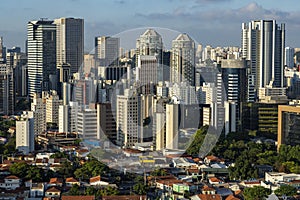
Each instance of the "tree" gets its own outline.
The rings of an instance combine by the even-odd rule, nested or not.
[[[275,189],[275,194],[279,196],[284,196],[282,195],[288,196],[292,196],[297,194],[297,189],[295,187],[288,185],[283,185],[281,186],[276,191]]]
[[[12,174],[18,176],[18,177],[23,179],[24,178],[26,177],[27,171],[29,167],[29,165],[28,165],[24,162],[20,163],[14,163],[9,169],[9,170],[11,173]]]
[[[40,168],[36,166],[29,166],[26,172],[27,175],[26,175],[25,179],[29,180],[38,181],[38,182],[43,180],[44,178],[44,171]]]
[[[71,188],[68,193],[70,194],[68,195],[74,195],[72,196],[80,195],[81,194],[80,189],[80,188],[77,184],[73,184]]]
[[[157,168],[149,174],[152,176],[163,176],[167,175],[167,173],[165,169],[159,168]]]
[[[97,197],[102,196],[106,196],[117,195],[119,192],[116,188],[108,186],[109,187],[102,188],[97,191],[96,195]]]
[[[89,187],[87,187],[85,191],[85,195],[96,195],[97,191],[97,189],[91,186]]]
[[[44,177],[44,171],[36,166],[25,164],[27,163],[21,162],[23,163],[16,163],[12,165],[9,169],[12,174],[17,176],[22,179],[29,180],[38,181],[42,181]]]
[[[109,169],[106,165],[101,162],[98,161],[94,159],[92,159],[84,164],[81,168],[77,168],[75,172],[74,173],[75,177],[79,179],[84,179],[86,180],[92,177],[105,174]]]
[[[200,148],[203,142],[205,137],[208,130],[208,126],[203,126],[205,127],[202,127],[194,134],[189,143],[190,144],[187,149],[186,152],[191,155],[198,155]]]
[[[56,152],[56,153],[50,156],[50,158],[67,158],[68,157],[65,153],[61,152]]]
[[[65,160],[62,164],[62,166],[59,170],[58,173],[65,178],[68,177],[73,176],[73,171],[74,173],[73,167],[71,163],[72,162],[66,161]]]
[[[135,193],[139,195],[143,195],[147,193],[148,187],[142,183],[138,183],[134,185],[133,189]]]
[[[245,199],[246,200],[264,200],[271,192],[270,190],[265,188],[261,186],[256,186],[252,188],[247,188],[245,189],[243,194]]]

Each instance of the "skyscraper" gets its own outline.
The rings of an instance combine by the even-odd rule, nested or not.
[[[34,134],[34,118],[31,117],[33,116],[29,116],[24,110],[24,112],[21,116],[20,120],[18,121],[16,121],[16,148],[24,154],[28,154],[30,152],[34,151],[34,143],[35,139]]]
[[[179,34],[176,39],[172,41],[171,59],[170,80],[170,81],[174,83],[185,82],[189,83],[191,86],[195,86],[195,42],[186,34]]]
[[[265,87],[269,85],[273,87],[283,87],[283,72],[284,60],[285,38],[285,24],[278,25],[275,20],[257,20],[255,21],[251,21],[249,24],[245,23],[242,24],[242,57],[247,59],[251,61],[250,73],[254,75],[255,87],[257,89],[261,87]]]
[[[157,79],[158,77],[157,72],[158,74],[158,69],[157,58],[154,56],[152,56],[138,55],[138,64],[136,68],[136,80],[139,85],[144,91],[141,92],[144,94],[149,94],[154,92],[154,85],[157,84]]]
[[[130,89],[126,89],[124,93],[124,95],[118,95],[117,98],[117,108],[116,112],[117,120],[117,144],[121,146],[130,147],[137,143],[139,138],[140,133],[139,120],[140,120],[138,106],[139,108],[138,101],[138,97],[136,94],[132,94],[132,92]]]
[[[33,111],[29,113],[29,116],[34,118],[34,131],[35,135],[37,135],[45,131],[46,131],[47,127],[46,122],[46,110],[45,97],[43,92],[42,99],[40,94],[35,93],[32,100],[34,101],[31,104],[31,111]]]
[[[56,24],[56,59],[57,65],[61,65],[66,63],[70,64],[70,71],[71,75],[74,73],[78,72],[78,70],[83,63],[84,51],[84,19],[66,18],[60,18],[54,20],[54,24]]]
[[[118,65],[119,52],[120,44],[120,38],[105,36],[100,36],[95,38],[95,56],[96,66],[101,66]]]
[[[284,65],[290,67],[288,68],[293,68],[294,66],[294,52],[295,54],[294,48],[289,47],[285,47],[285,56]]]
[[[3,39],[4,38],[0,37],[0,62],[3,63],[5,62],[6,56],[6,49],[3,45]]]
[[[14,81],[13,68],[9,66],[6,64],[0,64],[0,113],[5,115],[9,115],[14,113],[15,102],[15,98]]]
[[[142,55],[155,56],[157,60],[157,71],[158,69],[157,76],[157,80],[160,81],[163,79],[162,60],[163,62],[163,44],[161,35],[154,30],[152,29],[148,29],[137,39],[136,44],[136,57],[137,59],[139,55]],[[137,61],[136,64],[137,66]]]
[[[56,26],[52,21],[43,19],[38,21],[32,21],[28,22],[27,42],[28,62],[28,95],[32,96],[36,93],[40,93],[43,91],[47,91],[51,89],[50,78],[49,80],[50,75],[56,74]]]

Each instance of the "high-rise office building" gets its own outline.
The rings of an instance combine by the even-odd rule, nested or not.
[[[96,109],[85,108],[80,111],[78,111],[78,116],[77,120],[78,126],[78,136],[84,139],[92,140],[96,139],[100,139],[100,135],[98,135],[97,128],[97,116]]]
[[[19,47],[15,47],[13,48],[8,50],[6,57],[7,62],[6,63],[8,68],[9,68],[13,69],[14,79],[15,92],[16,96],[26,96],[27,94],[27,57],[25,53],[20,52],[20,48]]]
[[[13,68],[9,66],[6,64],[0,64],[0,113],[6,115],[10,115],[14,113],[15,102],[15,98],[14,81]]]
[[[295,54],[294,48],[289,47],[285,47],[285,54],[284,65],[290,68],[293,68],[294,66],[294,52]]]
[[[278,108],[278,149],[281,147],[279,146],[283,144],[290,145],[299,145],[300,143],[299,135],[300,131],[300,117],[299,112],[300,114],[300,108],[299,106],[289,105],[279,105]]]
[[[269,85],[273,87],[283,87],[283,72],[284,60],[285,38],[285,24],[278,25],[275,20],[258,20],[252,21],[249,24],[245,23],[242,24],[242,57],[247,59],[251,61],[250,73],[254,75],[255,83],[255,88],[265,87]]]
[[[47,20],[40,20],[38,21],[30,21],[27,26],[28,30],[27,35],[27,42],[28,64],[28,95],[32,96],[36,93],[40,93],[43,91],[48,91],[52,88],[50,82],[50,75],[56,75],[56,26],[53,21]]]
[[[70,65],[70,70],[71,74],[78,72],[78,70],[83,63],[84,49],[84,20],[77,18],[61,18],[53,20],[56,25],[56,59],[57,65],[61,65],[67,63]]]
[[[195,86],[195,43],[192,39],[191,37],[186,34],[179,34],[176,39],[172,41],[171,59],[170,80],[170,81],[175,83],[186,82],[190,84],[191,86]]]
[[[51,93],[47,96],[46,101],[46,122],[49,123],[53,123],[57,125],[58,125],[59,121],[59,106],[62,105],[62,100],[60,100],[58,95],[56,91],[52,90],[54,91],[50,91]]]
[[[247,62],[245,59],[240,60],[232,59],[223,59],[221,62],[222,78],[224,86],[228,101],[240,103],[240,102],[244,102],[246,100],[247,88],[247,80],[246,76]]]
[[[179,128],[179,119],[178,121],[179,113],[179,105],[177,104],[167,104],[166,107],[166,139],[165,137],[166,143],[166,148],[169,149],[178,149]]]
[[[78,104],[79,103],[70,101],[68,105],[66,105],[64,104],[59,106],[59,122],[58,126],[59,128],[59,132],[68,132],[73,133],[78,131],[78,122],[77,124],[78,116],[78,111],[79,109]]]
[[[134,144],[138,142],[139,136],[141,131],[139,126],[139,122],[140,118],[139,113],[138,97],[137,95],[132,93],[131,89],[127,89],[124,91],[124,95],[118,95],[117,98],[117,107],[116,111],[117,125],[117,144],[121,146],[130,147],[134,145]]]
[[[29,113],[24,112],[21,116],[20,120],[18,121],[16,121],[16,149],[17,149],[25,154],[30,154],[28,153],[34,151],[34,143],[35,139],[34,130],[34,118],[31,117],[27,114]]]
[[[46,106],[45,102],[44,93],[41,98],[41,94],[35,93],[33,97],[33,101],[31,104],[31,114],[34,119],[34,131],[35,135],[37,135],[45,131],[46,131],[47,126],[46,125]]]
[[[154,56],[152,56],[138,55],[138,64],[136,70],[136,80],[140,87],[143,88],[144,91],[141,92],[144,94],[149,94],[154,92],[154,85],[156,85],[158,76],[157,74],[158,72],[158,67],[157,58]]]
[[[97,135],[100,136],[100,139],[109,139],[112,143],[116,143],[117,136],[116,127],[116,122],[114,117],[114,113],[112,112],[112,108],[110,103],[101,103],[97,104]]]
[[[138,65],[138,61],[137,59],[139,55],[142,55],[155,56],[157,60],[157,80],[159,81],[163,80],[163,68],[162,64],[163,60],[163,44],[161,35],[159,33],[152,29],[148,29],[137,39],[136,44],[136,65]]]
[[[96,67],[101,66],[118,65],[119,55],[120,42],[120,38],[105,36],[100,36],[95,38],[95,55]]]
[[[6,59],[6,49],[3,45],[3,37],[0,37],[0,63],[5,63]]]
[[[241,124],[242,108],[242,103],[246,102],[247,96],[247,76],[246,72],[248,63],[245,59],[222,59],[221,64],[222,78],[224,86],[224,91],[226,95],[225,102],[226,100],[225,109],[225,135],[228,131],[232,132],[236,131],[239,127],[237,126]],[[228,112],[232,116],[228,117]],[[235,126],[229,125],[235,123]],[[230,111],[236,111],[233,113]],[[230,122],[227,121],[230,120]]]

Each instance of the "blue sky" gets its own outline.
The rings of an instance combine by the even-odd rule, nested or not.
[[[0,33],[4,38],[4,44],[9,48],[13,46],[21,46],[23,49],[26,38],[27,21],[45,18],[52,19],[62,17],[73,17],[84,18],[85,22],[85,49],[88,51],[92,49],[95,36],[102,35],[114,35],[120,32],[141,27],[159,27],[171,29],[181,32],[185,32],[192,36],[197,42],[205,45],[209,44],[213,46],[240,46],[241,23],[257,19],[276,19],[278,23],[286,23],[286,46],[300,47],[300,39],[299,35],[300,27],[300,7],[299,0],[262,0],[260,1],[236,0],[146,0],[52,0],[11,0],[1,2],[0,23]]]

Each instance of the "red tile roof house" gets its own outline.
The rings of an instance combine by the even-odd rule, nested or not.
[[[71,187],[75,184],[78,184],[76,185],[80,186],[80,182],[74,178],[72,177],[68,177],[70,178],[66,178],[65,182],[67,187]]]
[[[216,190],[212,187],[210,187],[206,185],[204,186],[203,186],[202,190],[201,188],[202,194],[216,194]]]
[[[0,188],[2,188],[8,190],[14,190],[20,187],[21,183],[21,179],[16,176],[12,175],[5,177],[0,183]]]
[[[253,180],[249,181],[244,181],[239,184],[245,187],[251,187],[251,188],[255,186],[261,186],[261,181],[259,180]]]
[[[61,178],[51,178],[47,186],[50,187],[52,186],[61,187],[63,186],[63,179]]]
[[[94,186],[98,186],[96,185],[100,186],[104,186],[109,185],[109,183],[104,181],[101,181],[101,179],[100,175],[95,177],[90,178],[90,185]]]
[[[209,183],[213,185],[223,184],[224,182],[221,180],[215,177],[211,177],[210,179],[209,177]]]
[[[45,197],[50,197],[53,198],[51,197],[55,198],[59,198],[61,194],[61,190],[58,189],[54,187],[49,188],[51,189],[46,190],[45,195]]]

